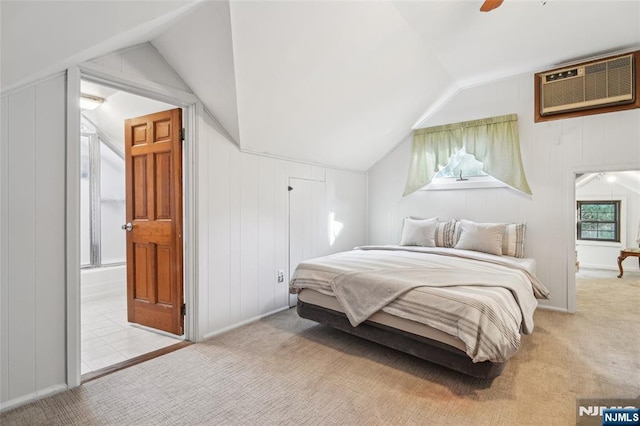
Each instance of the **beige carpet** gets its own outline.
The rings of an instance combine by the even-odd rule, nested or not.
[[[544,311],[535,312],[536,330],[532,336],[525,336],[522,349],[510,361],[502,375],[491,382],[471,378],[297,317],[293,309],[203,343],[194,345],[88,383],[76,389],[6,412],[0,416],[1,425],[73,424],[156,425],[201,424],[238,424],[245,425],[284,424],[388,424],[471,425],[494,424],[575,425],[576,397],[637,397],[640,393],[640,272],[625,272],[625,279],[617,280],[613,271],[580,271],[578,313],[573,315]]]

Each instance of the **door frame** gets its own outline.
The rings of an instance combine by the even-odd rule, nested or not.
[[[80,386],[81,376],[80,337],[81,333],[80,290],[80,109],[80,83],[83,79],[174,105],[183,109],[183,126],[186,132],[183,148],[183,245],[184,301],[187,307],[184,328],[184,340],[197,341],[199,334],[198,326],[197,262],[196,190],[197,164],[197,117],[203,114],[203,106],[195,95],[178,89],[172,88],[144,79],[124,74],[93,63],[84,63],[67,69],[67,135],[66,158],[66,263],[67,293],[66,297],[67,355],[67,388]]]
[[[566,176],[566,191],[568,195],[565,220],[570,225],[566,231],[566,252],[567,260],[566,264],[567,268],[567,312],[572,313],[576,313],[577,309],[577,296],[575,263],[571,259],[575,259],[575,255],[577,236],[577,231],[575,223],[576,217],[576,192],[575,181],[577,174],[592,173],[615,172],[619,172],[631,170],[640,170],[638,163],[625,163],[608,165],[572,167]]]

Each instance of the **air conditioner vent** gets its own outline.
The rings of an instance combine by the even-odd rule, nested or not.
[[[635,99],[634,76],[634,54],[629,54],[624,56],[547,72],[540,74],[541,94],[540,116],[549,115],[572,111],[597,108],[611,105],[633,103]]]

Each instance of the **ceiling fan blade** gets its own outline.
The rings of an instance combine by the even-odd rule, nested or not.
[[[483,4],[480,9],[480,11],[484,12],[488,12],[498,7],[502,4],[504,0],[486,0]]]

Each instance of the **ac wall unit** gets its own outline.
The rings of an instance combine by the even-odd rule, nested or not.
[[[536,81],[539,91],[537,98],[537,111],[541,120],[546,116],[565,114],[578,111],[594,110],[615,106],[634,104],[636,100],[636,82],[635,67],[636,53],[628,54],[556,69],[536,74]],[[616,108],[606,110],[589,112],[590,113],[607,112]],[[581,114],[570,114],[573,116]]]

